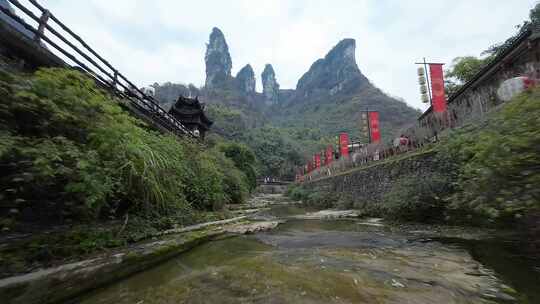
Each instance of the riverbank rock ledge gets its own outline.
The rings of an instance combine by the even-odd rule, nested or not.
[[[224,228],[226,232],[237,234],[252,234],[257,232],[266,231],[276,228],[280,223],[279,221],[262,221],[260,222],[246,223],[244,224],[240,223],[235,225],[231,225]]]
[[[303,215],[294,216],[293,218],[300,219],[326,220],[340,219],[349,218],[357,218],[360,216],[360,212],[356,210],[321,210],[323,211],[314,212]]]
[[[200,231],[195,231],[177,236],[165,237],[157,241],[153,241],[142,244],[137,244],[125,250],[107,254],[91,259],[63,265],[58,267],[40,270],[26,274],[0,280],[0,298],[4,304],[37,304],[60,303],[72,299],[85,292],[113,282],[156,265],[194,247],[224,234],[223,229],[209,229]]]

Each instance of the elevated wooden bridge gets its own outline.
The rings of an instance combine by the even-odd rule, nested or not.
[[[13,7],[0,6],[0,50],[2,54],[22,61],[25,69],[33,70],[42,67],[70,67],[82,71],[94,79],[99,87],[104,89],[121,100],[121,105],[135,115],[161,131],[172,133],[179,136],[198,137],[171,114],[162,108],[152,96],[147,95],[102,56],[88,45],[85,41],[44,7],[34,0],[26,0],[29,4],[25,5],[16,0],[7,0]],[[32,21],[38,26],[33,26],[21,18],[22,16]],[[39,12],[39,16],[33,12]]]

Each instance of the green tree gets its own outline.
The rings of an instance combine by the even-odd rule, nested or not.
[[[289,134],[286,130],[269,126],[265,126],[254,130],[248,133],[245,140],[252,148],[258,159],[262,164],[263,170],[262,174],[289,179],[294,178],[294,167],[302,164],[302,156],[297,152],[302,150],[298,143],[291,139]]]
[[[447,71],[446,76],[449,77],[454,78],[461,83],[465,83],[469,81],[473,78],[475,74],[479,72],[486,62],[486,59],[483,59],[472,56],[456,57],[452,62],[452,67]]]
[[[244,173],[246,178],[246,182],[249,187],[250,192],[256,187],[256,172],[255,168],[256,164],[256,157],[254,153],[250,148],[243,144],[230,142],[218,145],[218,149],[225,154],[225,156],[233,161],[235,166]]]
[[[446,81],[445,85],[447,93],[450,95],[458,91],[461,87],[464,84],[471,80],[486,64],[492,57],[488,57],[483,59],[472,56],[465,56],[463,57],[458,57],[453,60],[450,68],[445,72],[446,76]]]
[[[235,167],[234,162],[221,153],[204,150],[201,145],[188,139],[160,134],[130,115],[119,106],[120,102],[97,88],[93,80],[78,72],[64,69],[42,69],[30,77],[20,78],[0,73],[0,134],[0,167],[4,168],[0,174],[0,192],[6,194],[0,196],[0,206],[10,206],[17,200],[19,208],[28,208],[36,210],[60,210],[56,213],[61,221],[64,216],[73,219],[94,219],[99,216],[115,216],[130,212],[152,217],[173,214],[183,214],[188,218],[194,209],[204,210],[217,209],[227,202],[241,202],[246,198],[248,186],[243,173]]]

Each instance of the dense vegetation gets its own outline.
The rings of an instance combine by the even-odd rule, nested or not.
[[[75,221],[117,218],[129,213],[150,217],[175,215],[178,224],[192,222],[196,210],[218,210],[226,203],[241,202],[253,187],[254,177],[252,172],[234,158],[235,148],[252,157],[243,146],[228,145],[225,149],[216,147],[208,149],[196,142],[158,133],[130,115],[119,106],[119,102],[97,88],[91,80],[78,72],[59,69],[43,69],[28,77],[1,74],[0,93],[0,159],[2,192],[0,202],[3,212],[3,227],[10,230],[19,221],[48,221],[54,223],[62,223]],[[255,161],[250,158],[248,166]]]
[[[302,152],[309,155],[319,151],[324,147],[312,141],[312,136],[316,134],[318,139],[324,140],[333,139],[341,132],[347,132],[353,140],[367,142],[367,138],[362,134],[360,127],[360,120],[361,112],[367,110],[378,111],[380,115],[382,136],[384,142],[391,142],[401,128],[405,127],[414,122],[421,112],[410,107],[402,100],[389,96],[377,88],[371,85],[364,85],[352,94],[327,96],[323,94],[319,97],[314,97],[302,102],[294,102],[280,106],[280,110],[275,110],[276,115],[272,117],[273,124],[289,130],[297,130],[300,136],[296,138],[305,147]],[[309,129],[307,133],[301,132]]]
[[[523,217],[540,215],[540,190],[537,186],[540,182],[540,104],[540,89],[525,93],[506,104],[497,112],[492,113],[488,120],[479,125],[469,125],[453,131],[436,148],[440,166],[440,172],[414,179],[403,177],[386,196],[387,202],[385,214],[390,217],[398,219],[415,220],[444,219],[450,222],[485,225],[507,225],[511,223],[520,222]]]
[[[305,164],[312,155],[324,149],[330,144],[337,144],[336,136],[341,132],[348,132],[353,140],[368,141],[360,132],[359,120],[362,110],[370,109],[380,111],[382,136],[385,142],[390,142],[401,128],[413,122],[420,112],[410,107],[404,101],[389,96],[371,84],[367,82],[357,84],[352,91],[331,95],[323,90],[305,99],[291,99],[291,92],[281,94],[283,99],[278,104],[267,106],[262,94],[246,94],[232,85],[210,89],[202,88],[197,90],[191,86],[172,84],[155,85],[157,98],[165,106],[169,106],[172,97],[189,92],[197,92],[202,100],[208,103],[207,114],[213,121],[212,133],[226,139],[246,144],[254,151],[259,162],[257,168],[260,175],[278,177],[284,179],[294,179],[294,168]]]
[[[376,216],[383,216],[390,219],[427,222],[440,222],[483,225],[502,225],[508,227],[509,223],[523,222],[526,217],[540,216],[540,153],[540,88],[521,95],[504,105],[499,111],[491,113],[489,119],[480,124],[470,125],[454,130],[435,147],[438,166],[434,172],[420,176],[401,176],[393,185],[391,190],[384,195],[384,204],[368,206],[364,211]],[[291,197],[302,200],[311,205],[327,208],[332,207],[356,208],[357,199],[320,191],[309,192],[295,184],[288,192]]]
[[[304,165],[306,160],[314,154],[323,150],[330,144],[337,145],[337,135],[341,132],[348,132],[354,140],[367,140],[360,135],[359,118],[361,110],[369,108],[378,110],[381,114],[381,126],[384,139],[389,142],[400,128],[406,125],[418,116],[419,112],[409,107],[403,102],[387,96],[378,89],[374,88],[366,88],[360,94],[348,96],[339,96],[318,100],[314,99],[312,104],[305,103],[301,104],[275,105],[268,108],[260,108],[254,105],[245,97],[230,94],[225,91],[213,91],[214,97],[204,97],[211,100],[206,114],[214,121],[213,132],[223,138],[246,144],[254,151],[259,162],[257,168],[260,175],[281,177],[287,180],[295,177],[294,167]]]
[[[449,209],[466,210],[470,216],[477,216],[494,221],[503,221],[508,219],[517,218],[540,211],[540,153],[540,89],[534,91],[523,94],[507,104],[498,112],[494,113],[484,126],[478,126],[474,129],[457,130],[439,149],[440,156],[455,164],[455,171],[457,175],[455,181],[455,191],[449,198]]]
[[[150,237],[163,230],[202,221],[221,219],[231,215],[221,210],[224,204],[243,202],[255,185],[255,155],[244,145],[219,141],[204,147],[200,142],[159,133],[131,115],[120,106],[121,102],[98,88],[91,79],[76,71],[61,69],[42,69],[32,75],[17,75],[0,72],[0,228],[5,235],[11,233],[30,233],[0,248],[0,278],[106,248],[121,246]]]

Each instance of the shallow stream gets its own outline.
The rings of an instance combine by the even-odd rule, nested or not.
[[[151,304],[156,303],[540,303],[540,269],[535,263],[519,254],[519,244],[482,233],[448,229],[448,233],[435,226],[381,226],[365,220],[307,220],[289,219],[273,231],[226,238],[205,244],[156,267],[104,288],[95,291],[81,299],[77,303]],[[291,215],[305,213],[301,208],[281,205],[267,212],[266,217],[286,218]]]

